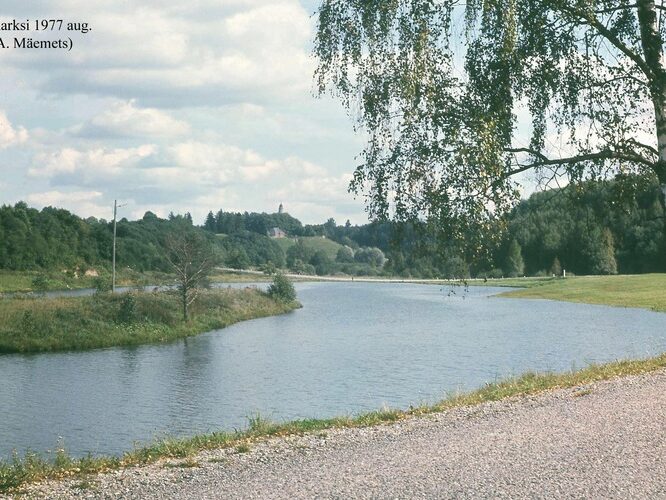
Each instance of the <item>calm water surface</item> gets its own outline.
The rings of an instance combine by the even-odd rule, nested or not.
[[[427,285],[348,283],[297,283],[298,295],[305,308],[283,316],[254,320],[172,344],[95,350],[90,352],[0,356],[0,456],[8,457],[12,449],[42,451],[53,449],[60,439],[72,454],[116,454],[164,435],[184,436],[215,430],[246,427],[248,416],[258,413],[275,421],[352,414],[387,406],[404,408],[412,404],[437,401],[451,391],[473,389],[489,381],[530,370],[562,370],[625,357],[642,357],[666,351],[666,315],[648,311],[535,300],[504,299],[489,296],[501,290],[489,288],[453,289]]]

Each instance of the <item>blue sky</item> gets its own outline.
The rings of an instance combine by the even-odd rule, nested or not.
[[[287,211],[309,224],[333,217],[339,222],[366,223],[362,202],[347,194],[347,186],[364,143],[338,102],[313,97],[311,44],[314,35],[316,0],[128,0],[40,0],[2,0],[0,20],[50,18],[91,23],[89,34],[72,34],[73,51],[4,49],[0,54],[0,204],[24,200],[36,208],[50,205],[67,208],[82,216],[110,217],[114,197],[125,203],[121,215],[136,219],[149,209],[164,217],[170,211],[191,213],[199,223],[209,210],[274,211],[283,202]],[[14,37],[53,38],[35,33],[0,33],[5,43]]]

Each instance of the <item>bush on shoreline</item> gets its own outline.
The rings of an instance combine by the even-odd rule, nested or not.
[[[291,303],[296,301],[296,292],[292,282],[284,275],[280,273],[275,275],[272,283],[268,289],[268,295],[275,300],[285,303]]]

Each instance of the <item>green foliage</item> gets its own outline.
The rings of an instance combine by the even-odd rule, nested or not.
[[[117,322],[128,324],[133,322],[136,318],[136,300],[134,296],[130,293],[123,294],[121,299],[117,317]]]
[[[589,267],[592,274],[617,274],[617,266],[612,234],[608,228],[599,229],[595,227],[595,230],[589,233],[582,239],[582,249],[583,255],[587,258]]]
[[[49,282],[48,278],[45,274],[41,273],[33,278],[32,283],[32,287],[34,291],[41,292],[46,292],[49,288]]]
[[[156,293],[136,292],[125,294],[101,294],[89,297],[57,298],[16,298],[0,301],[0,353],[90,349],[92,348],[165,342],[224,327],[238,321],[286,312],[296,307],[297,303],[271,300],[267,295],[257,290],[201,290],[198,299],[190,307],[190,321],[182,322],[181,299],[179,292],[162,292]]]
[[[556,256],[553,261],[553,263],[550,268],[550,272],[552,276],[553,275],[557,277],[562,275],[562,269],[561,264],[558,257]]]
[[[97,277],[94,281],[94,288],[96,294],[110,292],[112,289],[112,285],[111,281],[107,278],[101,277]]]
[[[356,262],[365,263],[375,267],[381,268],[384,264],[386,260],[383,252],[379,248],[373,247],[362,247],[357,250],[354,254],[354,259]]]
[[[317,250],[310,260],[310,264],[314,266],[317,275],[321,275],[320,276],[329,274],[333,271],[334,265],[333,261],[331,260],[326,252],[322,250]]]
[[[288,248],[286,255],[286,264],[291,269],[295,269],[296,262],[305,263],[309,263],[316,251],[310,246],[305,244],[303,240],[299,239],[296,244]]]
[[[86,269],[95,268],[101,270],[111,268],[112,224],[106,221],[92,218],[84,220],[65,210],[47,207],[40,211],[30,208],[22,201],[13,206],[0,206],[0,240],[0,269],[19,270],[65,271],[66,278],[80,277]],[[169,271],[170,267],[165,258],[165,236],[174,229],[185,223],[189,225],[186,217],[175,216],[170,220],[159,219],[154,213],[147,212],[141,220],[130,222],[125,219],[118,220],[117,231],[117,270],[156,271]]]
[[[336,262],[343,263],[349,263],[354,262],[354,253],[352,249],[348,246],[342,246],[338,251],[336,257]]]
[[[274,275],[277,271],[277,269],[275,265],[271,260],[260,266],[261,271],[265,274],[271,276],[269,275]]]
[[[299,259],[294,260],[290,269],[293,273],[304,275],[315,275],[316,271],[314,266],[308,263],[305,263]]]
[[[261,213],[233,213],[220,210],[216,216],[212,217],[212,211],[208,216],[205,223],[205,228],[213,232],[233,235],[247,231],[261,235],[266,236],[269,229],[277,227],[285,231],[290,235],[301,235],[302,231],[302,223],[287,213],[275,213],[271,214]]]
[[[573,183],[633,172],[644,178],[656,177],[666,187],[666,168],[657,155],[665,147],[666,125],[658,117],[665,115],[663,96],[666,92],[666,74],[662,62],[664,31],[656,27],[659,7],[653,2],[519,0],[429,1],[400,0],[380,2],[322,0],[319,10],[315,54],[319,61],[316,77],[321,94],[330,89],[354,115],[368,138],[362,162],[354,174],[351,190],[366,195],[371,218],[437,221],[440,232],[476,254],[498,216],[507,213],[519,198],[515,175],[533,169],[546,182],[564,175]],[[568,154],[558,156],[547,147],[546,138],[552,135]],[[525,110],[531,119],[527,144],[521,133],[526,129],[518,123]],[[456,23],[461,17],[466,21],[462,33]]]
[[[527,274],[533,274],[543,269],[555,272],[552,268],[556,257],[561,267],[576,274],[613,274],[617,272],[629,274],[666,271],[666,242],[664,238],[663,223],[664,212],[658,201],[659,189],[655,182],[638,184],[627,197],[623,194],[630,179],[621,179],[611,182],[586,183],[577,187],[570,186],[563,189],[534,194],[520,204],[508,217],[508,238],[515,239],[521,244]]]
[[[257,267],[269,261],[273,262],[276,267],[283,267],[285,263],[285,256],[281,247],[273,240],[265,235],[249,231],[240,231],[217,241],[226,254],[225,263],[230,267],[238,269],[243,269],[253,266]]]
[[[280,273],[275,275],[272,283],[268,289],[268,295],[275,300],[285,303],[293,303],[296,299],[296,291],[291,281],[287,277]]]
[[[185,227],[213,246],[214,252],[226,266],[241,269],[253,268],[271,271],[287,267],[294,273],[402,276],[416,278],[509,276],[508,272],[497,270],[507,265],[510,242],[515,239],[521,248],[525,274],[554,273],[555,258],[567,274],[629,274],[666,271],[666,241],[663,230],[664,212],[659,202],[660,188],[656,180],[624,174],[613,181],[586,182],[560,189],[536,193],[522,202],[482,240],[470,235],[480,246],[474,251],[443,236],[434,223],[424,220],[375,222],[360,226],[336,225],[332,219],[321,225],[302,226],[302,232],[328,235],[275,239],[242,228],[229,235],[218,235],[190,226],[186,217],[173,215],[170,220],[162,220],[150,212],[136,222],[121,220],[118,225],[118,273],[127,280],[141,280],[143,273],[150,273],[149,284],[166,279],[158,273],[171,272],[172,268],[165,257],[168,235]],[[92,219],[82,220],[65,211],[48,208],[40,212],[20,203],[13,207],[0,207],[0,234],[14,236],[0,239],[0,290],[35,290],[33,280],[41,274],[46,278],[48,289],[93,286],[103,292],[110,285],[110,224]],[[3,270],[20,263],[21,269],[35,269],[20,276]],[[103,278],[85,277],[83,270],[95,268]],[[244,226],[253,217],[238,214]],[[31,244],[41,238],[49,245]],[[61,235],[67,235],[66,241],[58,242]],[[57,248],[57,255],[52,255],[51,248]],[[12,257],[2,262],[3,255]]]
[[[250,261],[246,251],[243,247],[236,247],[230,250],[227,250],[227,255],[225,259],[225,264],[229,267],[240,270],[247,269],[250,265]]]
[[[522,255],[522,250],[518,242],[514,238],[511,242],[509,246],[505,269],[506,274],[510,277],[522,276],[524,273],[524,263]]]
[[[468,264],[462,258],[454,256],[447,259],[438,274],[435,270],[432,276],[428,277],[438,277],[434,275],[437,274],[448,279],[465,279],[470,277],[470,272]]]

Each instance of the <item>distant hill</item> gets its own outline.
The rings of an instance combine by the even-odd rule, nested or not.
[[[539,275],[559,274],[563,270],[577,274],[627,274],[666,271],[666,242],[663,211],[659,202],[660,190],[656,182],[640,182],[641,178],[627,176],[613,181],[593,182],[537,193],[522,202],[497,225],[497,232],[482,241],[477,256],[465,255],[438,232],[438,228],[423,221],[398,222],[384,221],[361,225],[338,225],[332,217],[322,224],[305,225],[287,213],[210,212],[202,226],[195,226],[190,215],[172,215],[163,220],[149,211],[138,221],[118,220],[117,264],[138,271],[168,271],[170,267],[165,257],[165,237],[184,223],[213,243],[226,267],[271,269],[284,268],[308,274],[377,274],[427,278],[492,277],[514,274]],[[112,222],[93,218],[83,219],[65,210],[51,207],[37,210],[21,202],[0,207],[0,270],[66,270],[111,267]],[[288,238],[268,238],[268,230],[277,227],[286,233]]]
[[[301,240],[305,246],[313,251],[313,253],[321,250],[324,251],[331,260],[335,260],[338,253],[339,249],[343,247],[341,244],[322,236],[310,236],[312,237],[289,238],[278,238],[273,240],[281,247],[285,254],[289,248],[296,244],[298,240]]]

